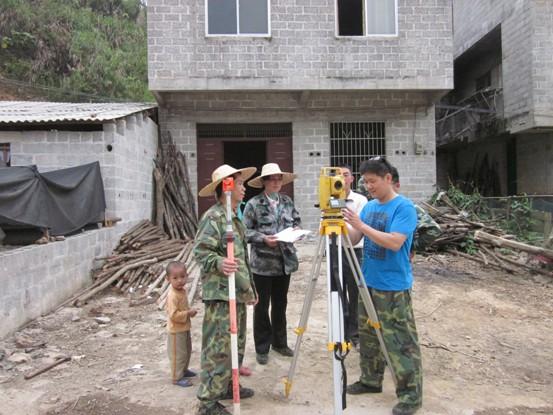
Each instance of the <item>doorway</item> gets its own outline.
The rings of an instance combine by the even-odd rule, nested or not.
[[[266,141],[223,141],[224,163],[237,168],[251,167],[250,166],[256,167],[257,171],[253,177],[257,176],[261,171],[262,166],[266,163]],[[259,189],[246,186],[246,195],[243,201],[247,202],[251,198],[259,193]]]
[[[273,162],[278,164],[283,171],[293,171],[292,140],[292,123],[278,123],[276,124],[197,124],[198,184],[199,189],[211,182],[211,174],[215,168],[223,164],[228,164],[236,168],[242,168],[252,166],[257,168],[257,173],[252,177],[259,175],[264,164]],[[198,212],[200,216],[214,203],[214,199],[207,197],[198,198]],[[246,186],[246,192],[245,201],[258,194],[260,190]],[[293,198],[293,185],[283,187],[282,192]]]

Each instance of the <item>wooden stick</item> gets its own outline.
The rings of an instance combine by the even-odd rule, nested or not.
[[[52,363],[45,366],[41,368],[24,375],[24,379],[28,380],[53,368],[59,365],[60,364],[71,360],[71,356],[65,356],[57,359]]]
[[[85,301],[109,286],[118,278],[128,270],[137,268],[143,265],[155,263],[158,261],[155,258],[141,261],[134,263],[129,264],[117,271],[113,276],[109,278],[103,283],[99,286],[85,294],[79,298],[75,301],[75,305],[78,306],[82,305]]]

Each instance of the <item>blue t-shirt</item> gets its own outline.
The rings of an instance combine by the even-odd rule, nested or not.
[[[403,291],[411,288],[413,281],[409,252],[417,222],[417,214],[413,203],[405,197],[399,195],[384,204],[375,199],[367,203],[360,214],[361,221],[377,230],[389,233],[396,232],[408,236],[399,251],[395,252],[376,244],[365,236],[364,241],[364,253],[362,267],[363,274],[368,287],[386,291]]]

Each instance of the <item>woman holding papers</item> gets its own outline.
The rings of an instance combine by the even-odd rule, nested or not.
[[[264,165],[260,176],[247,182],[250,187],[264,189],[261,193],[249,200],[244,210],[243,221],[247,229],[246,234],[247,240],[251,245],[251,256],[250,263],[259,300],[254,309],[254,337],[256,353],[256,359],[259,364],[267,364],[269,348],[285,356],[293,356],[293,352],[287,345],[286,318],[287,296],[291,273],[299,269],[295,246],[290,242],[282,242],[277,234],[288,228],[299,228],[301,220],[291,198],[279,192],[283,186],[290,183],[295,179],[294,173],[282,172],[277,163],[269,163]]]

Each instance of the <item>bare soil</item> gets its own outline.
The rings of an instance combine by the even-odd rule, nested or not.
[[[553,414],[553,279],[525,274],[511,275],[483,268],[473,261],[442,255],[429,257],[417,256],[414,266],[416,283],[413,292],[414,304],[423,355],[424,379],[424,404],[420,415],[534,415]],[[30,415],[83,414],[100,415],[193,414],[196,408],[195,387],[183,388],[170,384],[166,353],[165,315],[152,304],[129,308],[129,299],[116,293],[107,293],[94,299],[82,308],[67,307],[33,322],[19,332],[36,342],[45,342],[44,346],[17,347],[14,335],[0,342],[0,415]],[[251,309],[245,363],[254,371],[252,376],[241,380],[244,385],[255,389],[255,397],[242,401],[242,414],[333,414],[331,359],[326,351],[327,329],[327,306],[326,283],[323,273],[319,281],[291,395],[285,399],[282,379],[287,373],[291,359],[271,352],[268,366],[256,365],[251,332]],[[289,297],[288,321],[290,346],[296,338],[292,331],[299,320],[314,249],[313,244],[305,243],[300,246],[300,271],[293,276]],[[392,381],[386,376],[383,394],[374,395],[348,396],[346,414],[389,414],[396,401]],[[201,311],[193,322],[192,338],[195,349],[190,366],[199,370],[202,308],[200,302],[195,304]],[[29,380],[23,379],[23,374],[53,361],[61,355],[73,356],[71,360]],[[359,377],[358,352],[352,351],[346,360],[349,383]],[[94,319],[99,316],[110,318],[108,324],[100,324]]]

